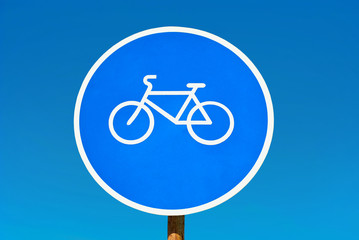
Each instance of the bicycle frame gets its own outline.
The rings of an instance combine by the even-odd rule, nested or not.
[[[194,87],[189,91],[152,91],[152,86],[149,82],[145,83],[148,87],[139,105],[133,114],[128,121],[126,125],[130,125],[135,119],[138,115],[144,104],[147,104],[176,125],[185,125],[189,124],[196,125],[211,125],[212,121],[211,120],[199,101],[195,94],[198,88],[199,87]],[[170,95],[175,96],[186,95],[188,96],[181,108],[175,117],[174,117],[148,99],[150,95],[158,96],[159,95]],[[180,120],[180,119],[191,100],[193,100],[198,107],[203,116],[206,120],[194,120],[196,121],[191,120],[190,122],[187,120]]]

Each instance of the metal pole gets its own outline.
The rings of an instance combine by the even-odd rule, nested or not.
[[[184,224],[185,216],[168,216],[168,232],[167,237],[168,235],[168,240],[184,240]]]

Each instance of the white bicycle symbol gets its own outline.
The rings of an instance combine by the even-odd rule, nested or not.
[[[200,102],[196,96],[195,93],[198,88],[205,88],[205,83],[188,83],[186,86],[192,90],[188,91],[152,91],[152,84],[147,79],[156,79],[158,75],[146,75],[143,80],[144,84],[148,87],[140,102],[134,101],[127,101],[120,104],[113,109],[109,118],[109,128],[113,137],[120,142],[125,144],[132,145],[140,143],[147,139],[153,131],[154,125],[154,119],[153,114],[149,108],[144,104],[147,104],[176,125],[187,125],[188,133],[198,142],[207,145],[216,145],[225,141],[231,134],[234,128],[234,119],[232,114],[226,106],[220,103],[213,101]],[[127,106],[136,106],[137,108],[127,122],[127,125],[131,125],[142,109],[147,113],[149,120],[149,126],[147,131],[141,138],[130,140],[120,137],[114,128],[113,122],[116,114],[117,114],[119,110]],[[214,140],[206,140],[198,136],[193,130],[192,125],[211,125],[212,122],[207,113],[203,107],[209,105],[216,106],[224,109],[229,118],[229,127],[224,136]],[[149,95],[188,95],[188,96],[175,118],[164,110],[159,107],[148,99],[147,99]],[[196,105],[190,110],[186,120],[180,120],[181,117],[191,100],[193,100]],[[198,109],[206,120],[192,120],[193,115]]]

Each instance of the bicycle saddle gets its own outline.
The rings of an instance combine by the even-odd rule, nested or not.
[[[186,86],[189,88],[204,88],[206,85],[203,83],[188,83]]]

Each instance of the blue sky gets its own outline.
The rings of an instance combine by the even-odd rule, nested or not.
[[[86,74],[97,59],[109,48],[124,38],[145,29],[164,26],[179,26],[196,28],[218,35],[235,45],[249,57],[261,72],[271,93],[274,108],[275,128],[271,149],[262,167],[252,181],[237,195],[223,204],[212,209],[186,217],[186,239],[358,239],[357,220],[359,212],[359,178],[358,129],[359,48],[358,15],[359,5],[358,1],[227,1],[75,1],[50,2],[46,1],[1,1],[0,5],[0,239],[90,239],[157,239],[166,237],[166,217],[148,214],[129,208],[111,197],[97,185],[85,168],[77,151],[73,133],[73,112],[77,93]]]

